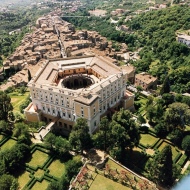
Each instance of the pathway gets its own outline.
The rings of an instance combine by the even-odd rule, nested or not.
[[[181,172],[182,175],[188,167],[190,163],[190,161],[187,161]]]
[[[44,126],[42,127],[41,128],[38,133],[34,133],[34,139],[36,139],[36,141],[40,141],[38,140],[42,141],[47,134],[52,130],[52,128],[57,121],[57,120],[61,119],[58,117],[56,118],[52,121],[45,127]]]

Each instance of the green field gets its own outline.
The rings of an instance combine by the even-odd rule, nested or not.
[[[10,139],[4,143],[1,147],[1,151],[8,150],[6,149],[11,149],[16,143],[16,141],[12,139]]]
[[[4,136],[0,134],[0,142],[4,137]]]
[[[103,190],[131,190],[131,188],[124,186],[119,183],[116,182],[101,175],[97,175],[91,186],[89,190],[98,190],[96,189]]]
[[[39,178],[43,177],[44,173],[44,171],[45,170],[39,169],[35,172],[34,177],[35,175],[35,178],[41,179]]]
[[[19,108],[22,103],[24,103],[29,94],[28,90],[27,93],[26,91],[23,95],[17,92],[9,93],[9,95],[11,98],[11,102],[13,106],[13,112],[20,112],[20,109]]]
[[[49,183],[47,180],[42,180],[44,181],[40,182],[37,181],[32,188],[32,190],[44,190],[48,187]]]
[[[35,167],[39,166],[43,166],[43,165],[47,160],[49,156],[47,156],[49,155],[45,153],[38,150],[36,150],[32,155],[32,157],[30,161],[28,163],[30,166]]]
[[[175,147],[164,141],[165,142],[161,142],[163,143],[159,146],[158,150],[161,151],[166,145],[170,145],[172,149],[172,157],[173,159],[177,156],[179,152],[175,149]]]
[[[50,165],[48,168],[49,169],[49,173],[54,176],[58,178],[60,178],[65,172],[65,164],[60,162],[60,160],[54,160]]]
[[[29,176],[30,173],[26,171],[25,172],[21,174],[18,178],[19,187],[22,189],[29,181],[31,178]]]
[[[157,142],[155,141],[159,141],[157,140],[159,139],[149,134],[141,134],[141,136],[140,143],[145,146],[150,145],[152,145]]]

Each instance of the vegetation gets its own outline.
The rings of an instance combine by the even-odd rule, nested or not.
[[[12,117],[12,112],[13,108],[11,103],[11,99],[10,96],[9,96],[4,92],[0,91],[0,120],[3,120],[8,121],[10,118],[10,120],[14,119]]]
[[[173,176],[173,167],[172,154],[171,147],[169,146],[165,146],[164,149],[153,158],[152,162],[149,167],[150,174],[150,178],[157,183],[166,186],[170,186],[172,185],[174,181]]]
[[[107,122],[109,121],[105,118],[102,119],[100,125],[100,130],[93,137],[93,139],[95,147],[100,148],[98,149],[106,150],[110,152],[112,156],[119,160],[121,160],[125,151],[126,148],[132,149],[134,147],[138,145],[140,139],[140,135],[136,124],[132,117],[131,113],[127,110],[121,109],[121,110],[115,113],[112,117],[112,119],[110,123]]]
[[[89,128],[87,122],[84,118],[78,118],[75,125],[74,126],[69,136],[69,141],[71,145],[75,150],[79,151],[80,150],[82,154],[83,152],[83,150],[91,147],[91,138],[89,132]]]

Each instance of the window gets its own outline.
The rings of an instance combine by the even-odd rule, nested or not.
[[[69,129],[72,130],[72,125],[69,125]]]
[[[45,112],[45,107],[43,105],[43,109]]]
[[[64,127],[67,128],[67,124],[65,123],[64,122]]]
[[[81,107],[81,115],[83,118],[84,114],[83,107]]]
[[[95,104],[93,108],[94,114],[95,117],[96,111]]]
[[[50,109],[48,107],[48,112],[50,112]]]
[[[94,123],[94,127],[97,125],[95,120]]]

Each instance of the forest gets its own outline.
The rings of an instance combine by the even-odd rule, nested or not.
[[[131,33],[125,33],[115,30],[115,25],[110,23],[110,17],[108,14],[105,18],[95,17],[87,17],[75,19],[76,18],[68,18],[66,19],[80,29],[96,30],[103,36],[107,37],[110,40],[128,44],[128,50],[136,50],[142,48],[139,54],[141,58],[140,60],[131,63],[137,68],[137,72],[142,72],[146,71],[153,75],[158,77],[159,84],[162,84],[166,76],[168,76],[170,84],[171,91],[179,93],[190,92],[190,84],[189,80],[190,76],[189,57],[190,49],[186,45],[178,43],[176,39],[176,32],[179,30],[186,33],[189,28],[190,30],[190,11],[188,7],[176,5],[168,8],[156,11],[150,11],[133,17],[133,19],[124,23],[124,17],[119,21],[117,25],[124,24],[130,28]],[[85,11],[83,10],[82,14],[85,15]]]

